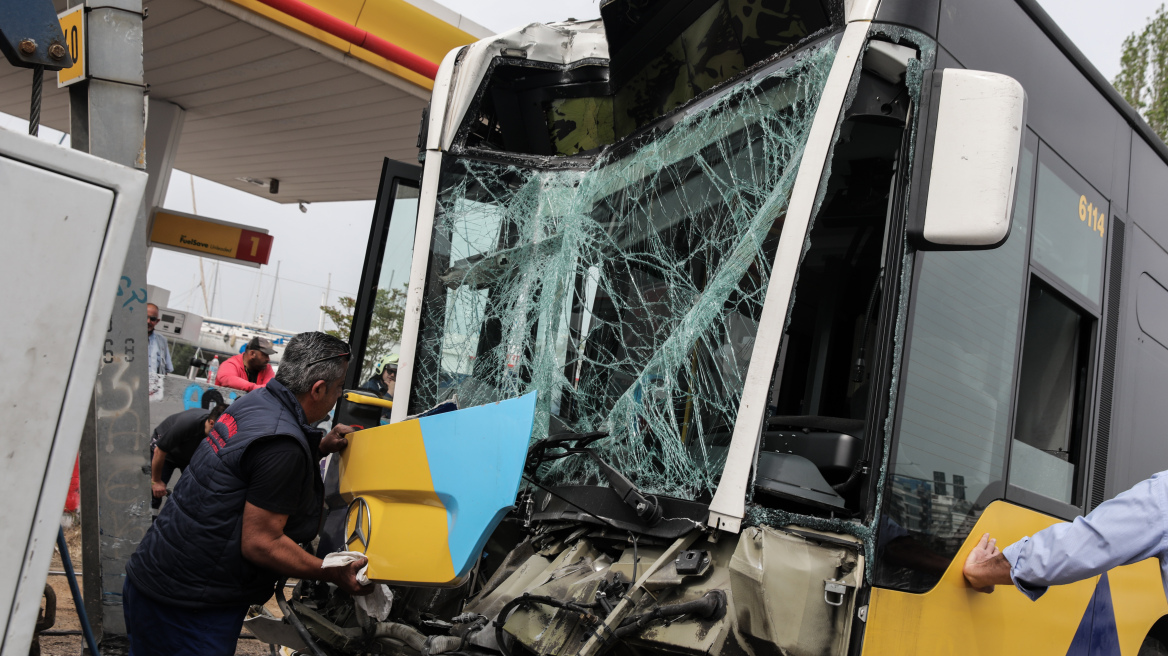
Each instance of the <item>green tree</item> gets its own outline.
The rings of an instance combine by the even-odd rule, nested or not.
[[[326,333],[347,342],[350,338],[355,302],[354,297],[340,296],[335,306],[321,306],[320,308],[328,319],[334,326],[334,328],[325,330]]]
[[[1118,92],[1139,112],[1162,139],[1168,139],[1168,13],[1162,4],[1141,31],[1132,33],[1124,40],[1120,71],[1113,83]]]
[[[371,377],[373,367],[379,358],[397,350],[400,344],[405,307],[407,285],[400,288],[381,288],[377,290],[362,367],[361,381]],[[321,306],[321,309],[335,328],[324,331],[347,342],[350,338],[355,304],[354,297],[340,296],[335,306]]]

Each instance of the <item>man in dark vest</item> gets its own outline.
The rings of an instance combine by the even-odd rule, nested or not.
[[[344,450],[351,428],[339,424],[326,436],[311,426],[325,418],[339,399],[349,359],[349,347],[341,340],[319,332],[299,334],[289,342],[275,379],[229,406],[195,453],[157,519],[127,563],[122,599],[132,656],[233,655],[248,606],[268,601],[279,578],[286,577],[327,581],[354,595],[372,592],[372,586],[360,586],[355,578],[365,559],[344,567],[321,569],[322,561],[300,547],[316,537],[322,513],[323,489],[318,462],[323,455]]]

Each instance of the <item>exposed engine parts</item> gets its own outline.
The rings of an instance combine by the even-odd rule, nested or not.
[[[673,539],[653,536],[651,527],[638,534],[609,525],[598,509],[594,525],[537,519],[526,529],[520,517],[504,522],[489,542],[472,575],[455,588],[394,587],[394,603],[386,622],[366,617],[348,597],[329,584],[298,584],[289,602],[281,604],[288,622],[262,617],[249,619],[247,626],[263,640],[291,646],[302,654],[392,654],[407,656],[448,654],[517,656],[531,653],[561,656],[597,656],[608,653],[665,654],[775,653],[771,644],[798,654],[845,655],[863,563],[861,544],[848,536],[791,528],[756,527],[744,530],[736,539],[723,535],[715,543],[708,532],[695,528]],[[575,488],[580,513],[592,511],[588,498],[607,499],[612,489]]]
[[[678,618],[687,615],[692,615],[703,620],[719,620],[725,615],[727,603],[726,593],[722,590],[711,590],[697,600],[656,607],[651,611],[624,620],[615,632],[618,637],[625,637],[634,635],[645,629],[654,621],[660,619]]]

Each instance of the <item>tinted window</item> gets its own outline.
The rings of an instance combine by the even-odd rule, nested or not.
[[[1010,238],[999,248],[987,251],[922,253],[916,257],[920,271],[910,321],[909,349],[904,367],[903,401],[895,454],[886,501],[877,579],[883,585],[924,590],[936,582],[986,505],[1004,491],[1005,460],[1022,297],[1025,286],[1030,199],[1033,186],[1034,148],[1025,147]]]
[[[1084,396],[1088,370],[1090,323],[1074,307],[1043,284],[1034,281],[1028,303],[1013,445],[1011,450],[1010,483],[1068,504],[1075,503],[1074,486],[1076,470],[1080,459],[1080,437],[1082,433]]]
[[[359,383],[371,383],[375,367],[381,358],[398,353],[413,251],[419,192],[419,188],[399,183],[396,187],[370,322],[360,372]]]
[[[1102,275],[1105,241],[1108,219],[1108,203],[1074,170],[1043,144],[1040,149],[1035,205],[1033,260],[1044,267],[1095,304],[1101,303]]]

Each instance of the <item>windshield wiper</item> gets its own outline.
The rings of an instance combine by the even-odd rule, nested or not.
[[[623,503],[633,509],[638,518],[648,526],[654,526],[662,520],[662,512],[657,496],[643,493],[636,485],[587,447],[599,439],[609,437],[609,433],[603,431],[581,434],[571,433],[552,436],[539,441],[529,449],[525,472],[529,478],[534,478],[538,468],[542,463],[567,457],[571,455],[586,455],[596,464],[602,477],[608,482],[612,490],[617,493]],[[548,449],[562,449],[562,451],[548,454]]]

